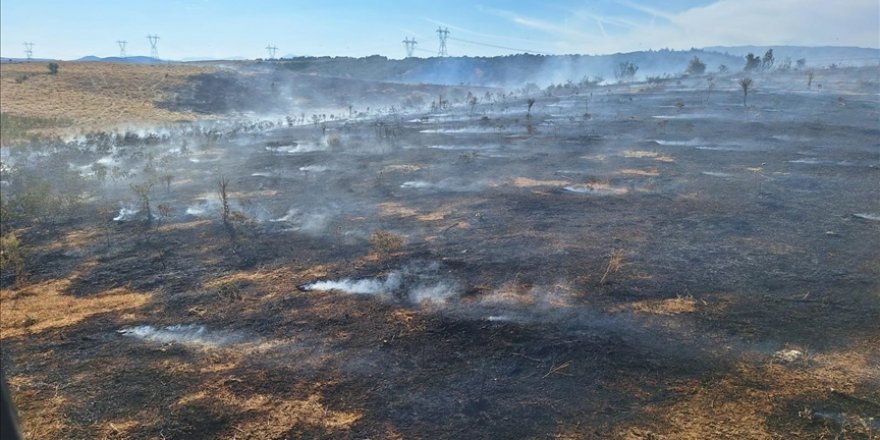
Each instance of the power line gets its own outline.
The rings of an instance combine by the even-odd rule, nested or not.
[[[27,60],[31,60],[33,55],[33,49],[34,43],[30,42],[27,42],[23,43],[25,47],[25,52]]]
[[[157,35],[153,34],[151,35],[147,35],[147,37],[146,37],[149,41],[151,48],[151,57],[154,58],[158,59],[159,55],[157,46],[158,40],[161,38]]]
[[[275,54],[276,54],[278,48],[274,45],[273,44],[269,44],[265,49],[268,51],[270,60],[275,58]]]
[[[411,39],[408,37],[403,40],[403,45],[404,43],[407,55],[407,59],[413,56],[413,51],[415,50],[415,46],[418,44],[416,40],[415,39]]]
[[[450,39],[464,43],[477,45],[507,50],[518,52],[538,54],[541,55],[555,55],[551,53],[531,50],[497,45],[485,43],[450,37]]]
[[[123,40],[118,40],[116,41],[119,46],[120,50],[120,57],[125,59],[126,55],[126,49],[127,41]]]
[[[438,56],[443,57],[448,56],[447,47],[446,42],[450,32],[447,28],[442,28],[438,27],[436,31],[438,35],[439,39],[439,45]]]

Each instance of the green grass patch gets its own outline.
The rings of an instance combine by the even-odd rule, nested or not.
[[[37,130],[71,126],[71,122],[64,120],[25,116],[15,115],[3,111],[0,115],[0,145],[5,146],[11,146],[28,142],[34,138],[40,138],[39,134],[33,132]]]

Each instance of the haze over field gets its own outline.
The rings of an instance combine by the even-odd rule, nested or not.
[[[0,366],[14,406],[25,439],[620,439],[880,439],[880,252],[880,30],[877,1],[704,1],[406,2],[159,1],[152,3],[42,1],[0,2]]]

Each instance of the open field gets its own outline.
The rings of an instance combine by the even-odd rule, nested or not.
[[[64,132],[71,128],[79,130],[111,127],[126,124],[146,124],[196,119],[196,114],[170,111],[155,105],[168,99],[168,90],[184,82],[193,75],[213,71],[211,67],[191,65],[173,64],[143,65],[114,63],[60,62],[58,74],[50,75],[46,63],[0,63],[0,100],[3,112],[12,115],[58,121],[58,132]],[[34,127],[47,133],[45,124]]]
[[[309,97],[312,108],[338,109],[333,117],[275,113],[248,120],[218,118],[131,131],[95,132],[62,142],[3,150],[4,233],[14,232],[24,247],[24,271],[4,270],[0,279],[2,360],[27,438],[186,439],[374,438],[679,439],[880,439],[880,109],[877,67],[819,71],[808,89],[803,72],[757,75],[745,106],[737,75],[640,83],[523,92],[482,89],[466,98],[466,87],[422,89],[381,85],[366,100],[383,100],[380,109]],[[132,105],[126,117],[171,121],[196,106],[205,114],[230,105],[203,96],[249,96],[225,79],[209,76],[176,85],[177,106]],[[110,121],[66,108],[27,110],[17,90],[7,91],[4,69],[4,113],[8,95],[17,114],[42,117]],[[168,101],[147,86],[155,75],[130,74],[145,89],[112,92],[136,102]],[[62,65],[61,74],[80,75],[72,96],[91,94],[88,67]],[[438,99],[411,104],[418,92]],[[168,81],[198,72],[180,69]],[[253,94],[274,90],[272,81]]]

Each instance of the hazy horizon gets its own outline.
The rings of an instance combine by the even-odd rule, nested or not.
[[[266,0],[241,4],[227,0],[166,1],[138,4],[93,1],[69,3],[56,0],[4,1],[0,6],[0,57],[25,58],[24,42],[34,42],[34,58],[75,59],[90,55],[104,57],[120,55],[116,40],[127,40],[127,56],[150,56],[147,34],[159,35],[159,58],[181,60],[194,59],[267,58],[266,45],[277,46],[277,56],[359,56],[379,55],[401,59],[405,54],[403,38],[418,40],[414,56],[427,57],[438,55],[437,27],[449,28],[448,56],[490,56],[529,52],[547,54],[600,54],[663,49],[685,50],[695,47],[720,46],[848,46],[880,49],[880,5],[874,0],[854,0],[841,7],[840,3],[823,0],[763,2],[756,0],[679,0],[663,2],[608,0],[586,3],[566,0],[536,5],[525,2],[488,1],[477,4],[461,1],[438,3],[416,1],[401,5],[387,0],[371,2],[329,1],[317,5]]]

